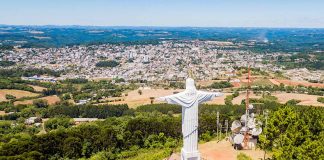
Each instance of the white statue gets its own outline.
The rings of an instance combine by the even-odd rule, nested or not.
[[[222,93],[218,93],[199,91],[195,88],[194,80],[189,77],[186,81],[186,87],[185,91],[172,95],[158,98],[158,100],[165,101],[170,104],[177,104],[182,106],[182,125],[183,143],[183,147],[181,151],[181,160],[200,160],[200,155],[198,149],[198,104],[211,100],[217,96],[222,96]]]

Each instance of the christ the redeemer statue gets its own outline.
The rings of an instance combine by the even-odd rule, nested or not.
[[[181,151],[181,160],[200,160],[200,154],[198,150],[198,104],[211,100],[217,96],[222,96],[222,93],[218,93],[199,91],[195,88],[194,80],[189,77],[186,81],[186,87],[185,91],[173,95],[157,98],[161,101],[165,101],[170,104],[177,104],[182,106],[182,125],[183,143],[183,147]]]

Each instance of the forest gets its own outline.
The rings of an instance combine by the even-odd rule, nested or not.
[[[7,94],[8,101],[0,103],[0,110],[6,113],[0,116],[0,160],[33,159],[39,160],[84,159],[102,160],[131,159],[143,154],[149,154],[152,159],[162,159],[168,156],[173,152],[179,152],[182,145],[181,122],[181,106],[165,104],[152,104],[140,106],[134,109],[125,104],[113,105],[108,102],[101,102],[105,97],[114,96],[120,96],[124,90],[133,90],[137,86],[133,84],[125,85],[119,85],[108,80],[94,81],[83,79],[67,79],[55,83],[21,80],[19,76],[26,74],[38,73],[59,74],[55,72],[44,70],[27,71],[22,70],[14,74],[6,70],[7,77],[0,77],[0,88],[25,90],[36,93],[41,97],[49,95],[59,95],[61,102],[50,105],[45,100],[35,99],[32,104],[22,104],[14,105],[14,101],[21,100]],[[255,104],[255,113],[259,114],[257,118],[263,121],[263,132],[259,139],[259,148],[270,154],[272,159],[324,159],[324,108],[309,106],[299,106],[297,100],[291,100],[284,104],[277,103],[275,97],[270,95],[263,95],[261,99],[250,99],[251,103]],[[220,112],[220,121],[223,125],[226,119],[231,123],[245,113],[245,100],[239,105],[232,105],[232,99],[240,94],[235,90],[232,95],[228,95],[225,99],[226,105],[208,105],[204,104],[199,106],[199,139],[201,143],[209,141],[215,137],[217,128],[216,122],[217,112]],[[281,85],[251,87],[253,92],[274,91],[299,92],[303,93],[323,95],[323,90],[318,88],[298,86],[294,87]],[[77,125],[73,118],[98,118],[98,121],[85,123]],[[36,122],[43,122],[44,126],[29,125],[24,122],[31,117],[37,117]],[[77,101],[89,97],[94,104],[73,104],[71,100]],[[28,85],[35,85],[44,87],[44,91],[36,91]],[[263,111],[269,111],[269,116],[266,124]],[[226,84],[220,83],[217,88]],[[122,82],[121,78],[114,80]],[[20,99],[29,99],[25,97]]]
[[[26,26],[0,25],[0,29],[10,27],[9,34],[0,35],[0,41],[4,43],[0,45],[0,49],[12,49],[16,41],[27,41],[21,46],[25,48],[41,48],[62,47],[76,45],[94,45],[111,43],[110,44],[150,44],[157,44],[165,39],[178,41],[189,40],[204,40],[227,41],[231,41],[235,43],[245,43],[252,40],[257,43],[253,46],[246,45],[246,49],[261,53],[274,52],[297,52],[306,53],[313,50],[323,50],[324,46],[323,35],[324,29],[288,28],[228,28],[206,27],[127,27],[73,26]],[[48,39],[39,39],[33,38],[32,33],[22,32],[22,30],[36,30],[42,32],[44,37],[51,37]],[[141,36],[136,33],[142,32],[144,36]],[[99,31],[98,33],[90,32],[94,30]],[[5,41],[9,39],[13,41]],[[115,36],[117,35],[124,35],[122,36]]]

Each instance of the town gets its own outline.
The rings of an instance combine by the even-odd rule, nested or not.
[[[63,71],[58,80],[70,78],[103,79],[101,78],[122,78],[128,81],[139,80],[149,82],[157,82],[167,80],[184,80],[189,70],[192,70],[197,80],[209,80],[227,77],[232,77],[235,73],[235,68],[251,66],[253,68],[257,68],[263,71],[272,72],[281,72],[288,77],[292,79],[316,82],[323,82],[324,70],[318,70],[312,71],[305,68],[298,69],[285,69],[285,67],[276,63],[279,59],[288,59],[293,55],[281,52],[275,52],[263,54],[246,50],[246,47],[254,45],[254,41],[236,43],[224,41],[196,41],[163,41],[155,45],[151,44],[141,45],[109,44],[82,46],[83,45],[59,48],[21,48],[17,47],[13,50],[8,50],[0,52],[1,61],[7,61],[14,62],[17,64],[6,68],[22,67],[23,69],[28,68],[47,68],[56,71]],[[97,65],[101,62],[115,62],[115,66],[105,66]],[[44,80],[49,81],[56,81],[57,78],[45,77]],[[41,77],[27,77],[27,79],[38,79]],[[304,59],[295,59],[296,63]]]

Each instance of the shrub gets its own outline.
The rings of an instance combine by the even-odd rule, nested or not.
[[[6,94],[5,97],[7,100],[11,100],[16,99],[16,97],[10,94]]]
[[[37,100],[33,100],[33,105],[37,107],[38,108],[44,108],[48,107],[48,101],[44,99],[35,99]]]
[[[286,105],[295,105],[301,102],[301,100],[292,99],[288,101],[287,100]]]
[[[241,153],[237,155],[237,160],[252,160],[252,158],[243,153]]]
[[[319,102],[324,103],[324,97],[318,97],[317,100]]]

